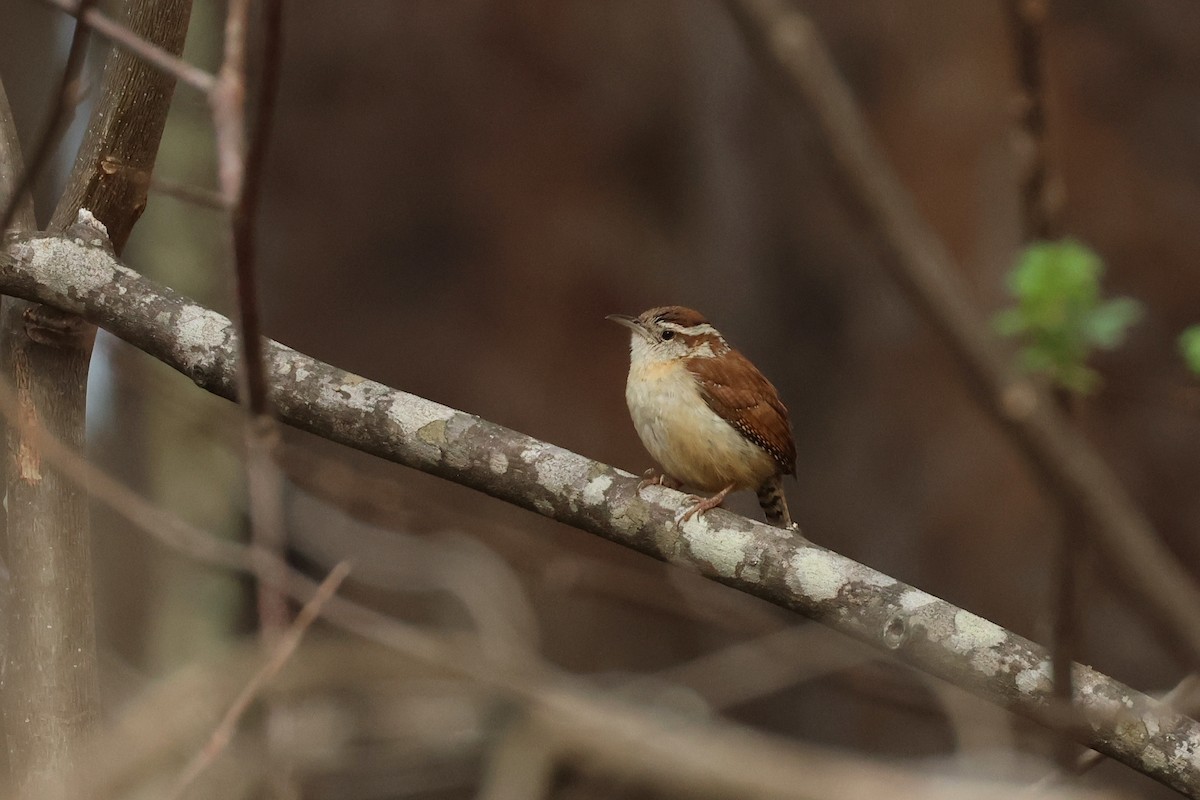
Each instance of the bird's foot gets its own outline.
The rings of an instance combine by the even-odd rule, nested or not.
[[[687,500],[693,504],[682,511],[676,518],[676,523],[680,525],[687,522],[694,516],[702,516],[710,510],[721,506],[729,493],[733,490],[734,486],[730,485],[711,497],[705,498],[695,495],[688,495]]]
[[[695,495],[688,495],[686,499],[691,504],[679,512],[676,516],[675,520],[677,524],[681,525],[687,522],[694,516],[698,517],[703,515],[708,511],[721,505],[723,498],[706,498]]]
[[[682,482],[664,473],[659,473],[652,468],[645,471],[642,478],[637,487],[638,494],[649,485],[661,485],[671,489],[679,490],[682,486]]]

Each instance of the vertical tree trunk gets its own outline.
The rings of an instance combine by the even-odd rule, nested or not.
[[[18,186],[23,165],[15,124],[4,87],[0,82],[0,206],[4,206]],[[11,625],[7,612],[11,595],[9,583],[5,581],[0,587],[0,658],[5,658],[10,649],[10,638],[7,633]],[[36,229],[36,220],[31,196],[27,194],[19,202],[12,219],[11,230],[16,233]],[[0,458],[0,478],[7,474],[7,460]],[[1,443],[9,428],[8,424],[0,424],[0,430],[6,432],[0,438]],[[6,752],[2,762],[6,767],[10,760]],[[7,681],[0,681],[0,685],[7,685]],[[6,671],[0,671],[0,676],[4,675]]]
[[[90,543],[86,497],[41,458],[35,441],[14,427],[7,437],[8,564],[12,578],[7,605],[7,657],[3,690],[4,718],[14,787],[37,792],[52,789],[70,769],[74,748],[99,716]],[[173,79],[115,48],[106,59],[100,97],[63,196],[53,214],[51,229],[66,230],[84,207],[107,227],[113,247],[119,252],[145,206],[148,185],[174,87]],[[84,448],[87,373],[95,329],[83,321],[50,309],[6,298],[0,320],[4,335],[2,372],[16,390],[19,418],[28,425],[38,425],[80,451]],[[190,0],[128,0],[124,23],[139,35],[176,53],[181,52],[190,13]]]
[[[7,439],[8,566],[12,577],[7,602],[7,655],[4,678],[4,711],[10,763],[15,787],[51,789],[67,769],[73,747],[97,719],[98,703],[90,558],[86,496],[41,458],[36,443],[29,438],[29,426],[43,427],[76,449],[84,445],[84,403],[88,361],[94,329],[67,316],[6,298],[2,318],[4,346],[0,359],[5,376],[16,388],[17,412],[26,430],[10,424]]]

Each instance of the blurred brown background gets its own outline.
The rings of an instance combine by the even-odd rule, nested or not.
[[[945,349],[880,268],[875,232],[864,227],[807,113],[762,75],[717,2],[361,0],[288,4],[285,65],[261,220],[261,287],[268,335],[315,357],[637,472],[650,465],[623,407],[628,338],[602,316],[673,302],[698,307],[778,385],[792,413],[800,459],[789,502],[809,538],[1042,642],[1048,641],[1048,568],[1057,518],[1022,462],[971,398]],[[1109,292],[1136,296],[1148,309],[1125,347],[1096,361],[1106,384],[1084,409],[1082,423],[1181,559],[1198,564],[1200,408],[1174,348],[1175,335],[1200,317],[1200,149],[1200,5],[1186,0],[1054,0],[1047,35],[1050,154],[1065,183],[1064,227],[1107,259]],[[574,671],[606,675],[657,671],[798,620],[571,530],[448,484],[290,433],[288,455],[297,562],[315,567],[370,546],[377,586],[359,591],[405,618],[453,626],[461,615],[438,595],[405,590],[402,537],[441,544],[465,536],[498,554],[520,583],[543,656]],[[1019,244],[1013,53],[999,2],[799,2],[813,16],[920,209],[946,240],[987,314],[1005,303],[1003,280]],[[234,537],[244,532],[237,411],[123,345],[102,340],[93,369],[93,456],[187,519]],[[102,633],[114,698],[252,627],[244,584],[182,563],[98,509],[96,523]],[[892,668],[864,667],[822,681],[767,687],[724,711],[786,735],[889,755],[947,758],[965,738],[951,708],[978,722],[983,749],[1005,742],[1011,720]],[[133,268],[228,312],[229,271],[219,213],[155,195],[125,254]],[[1141,689],[1168,689],[1183,672],[1095,567],[1087,577],[1083,661]],[[60,19],[35,3],[11,1],[0,12],[0,66],[26,143],[36,136],[66,40]],[[204,100],[179,88],[156,178],[213,186],[212,138]],[[221,7],[197,3],[187,57],[211,67],[218,57]],[[1168,794],[1112,764],[1099,774],[1149,798]],[[1045,754],[1049,739],[1017,725],[1024,749]],[[395,796],[468,797],[456,786]],[[745,497],[733,507],[757,515]]]

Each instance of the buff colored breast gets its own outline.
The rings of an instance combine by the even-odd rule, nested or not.
[[[707,406],[695,381],[682,363],[677,361],[638,364],[636,360],[631,366],[626,389],[626,399],[636,429],[645,447],[666,473],[699,490],[713,492],[732,484],[738,489],[756,489],[777,471],[777,466],[767,453],[744,437]]]

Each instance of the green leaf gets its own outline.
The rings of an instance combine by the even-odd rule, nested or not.
[[[1178,340],[1181,353],[1189,369],[1200,376],[1200,325],[1192,325],[1183,331]]]
[[[1142,314],[1141,305],[1129,298],[1102,299],[1100,280],[1104,271],[1104,263],[1097,254],[1078,241],[1066,239],[1054,242],[1037,242],[1026,248],[1007,277],[1007,286],[1017,302],[993,317],[993,326],[1003,335],[1017,338],[1023,343],[1019,362],[1025,370],[1047,374],[1058,386],[1084,394],[1099,385],[1099,375],[1085,364],[1093,348],[1112,349],[1123,342],[1128,329]]]
[[[1027,247],[1011,275],[1009,285],[1015,295],[1025,303],[1059,303],[1072,298],[1085,301],[1092,299],[1098,294],[1099,278],[1103,271],[1103,263],[1095,253],[1077,241],[1068,239],[1057,242],[1038,242]]]
[[[1102,349],[1113,349],[1124,341],[1127,328],[1142,317],[1142,305],[1131,298],[1124,297],[1108,301],[1095,308],[1083,321],[1087,341]]]

